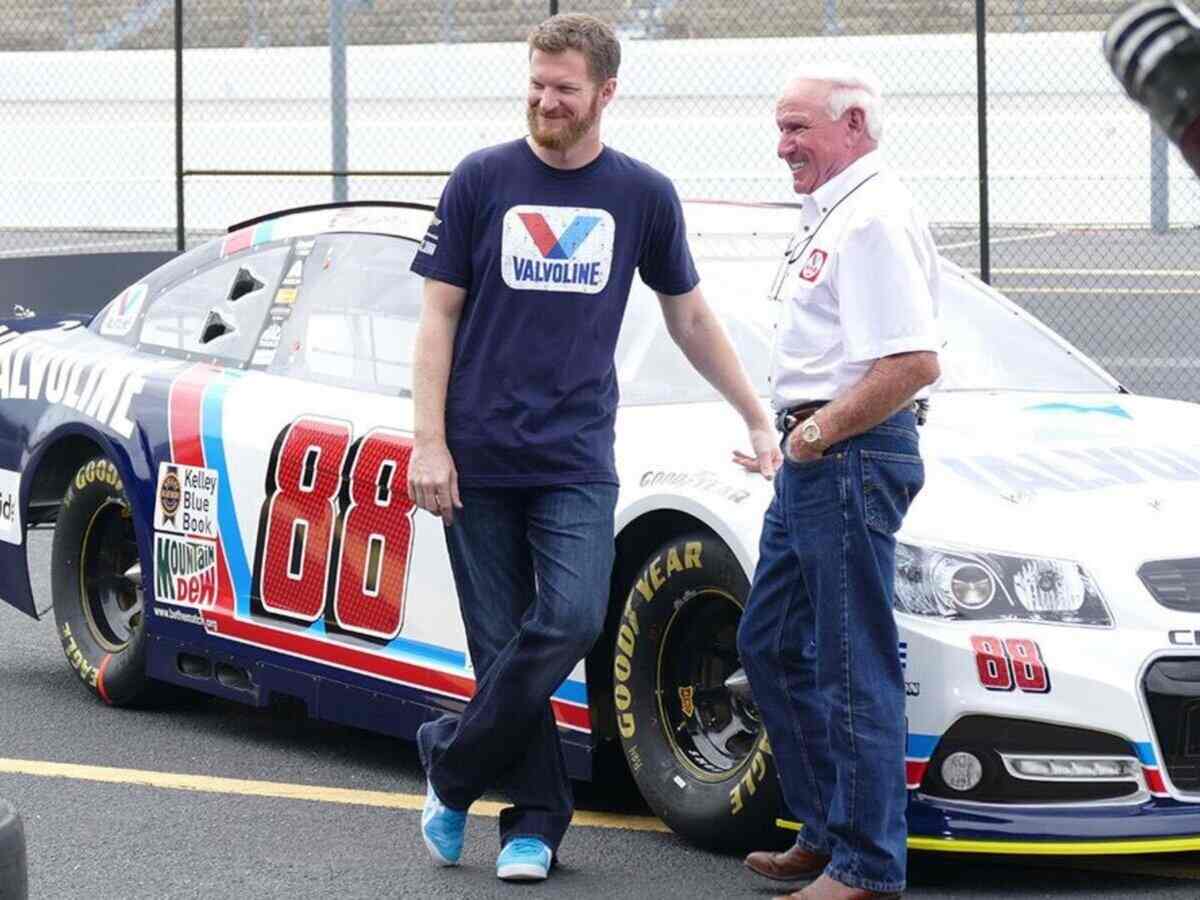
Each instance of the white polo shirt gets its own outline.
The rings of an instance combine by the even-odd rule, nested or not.
[[[939,350],[937,327],[939,283],[937,253],[928,225],[906,188],[887,171],[878,150],[862,157],[810,195],[803,195],[800,225],[773,284],[771,299],[782,303],[774,344],[771,381],[773,406],[778,410],[806,401],[835,399],[861,380],[876,359],[904,352]]]

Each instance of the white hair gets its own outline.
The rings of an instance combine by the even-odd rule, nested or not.
[[[883,133],[883,100],[881,82],[875,74],[866,69],[835,63],[823,63],[804,66],[794,72],[789,85],[802,81],[813,81],[830,84],[831,88],[828,100],[828,112],[832,120],[836,121],[849,109],[857,107],[863,111],[867,132],[872,141],[879,142]]]

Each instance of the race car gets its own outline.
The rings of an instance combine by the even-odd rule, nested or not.
[[[261,707],[291,697],[313,716],[410,738],[425,719],[462,708],[475,686],[439,520],[414,508],[405,488],[412,437],[412,348],[422,288],[408,266],[425,239],[431,208],[404,204],[348,204],[284,212],[239,225],[130,285],[88,321],[27,319],[0,326],[0,599],[38,618],[27,562],[27,530],[52,524],[52,613],[67,661],[87,689],[111,706],[164,700],[177,685]],[[1075,348],[965,271],[943,260],[941,378],[921,437],[928,479],[899,532],[895,605],[907,691],[910,846],[922,848],[1019,853],[1143,852],[1200,848],[1200,546],[1193,518],[1200,499],[1200,407],[1131,394]],[[571,775],[588,779],[605,748],[618,747],[648,805],[675,830],[703,846],[733,850],[779,842],[783,820],[772,752],[740,669],[735,640],[772,484],[730,462],[745,433],[740,420],[693,371],[667,336],[652,292],[638,284],[631,297],[615,363],[623,396],[617,424],[620,491],[607,633],[552,697]],[[685,209],[705,293],[765,397],[776,304],[767,299],[797,211],[781,206],[689,203]]]

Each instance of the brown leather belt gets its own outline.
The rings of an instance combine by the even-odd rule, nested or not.
[[[807,401],[777,412],[775,418],[775,425],[778,431],[785,435],[830,401]],[[910,411],[917,415],[918,424],[924,424],[926,412],[928,408],[928,401],[915,400],[897,412]]]

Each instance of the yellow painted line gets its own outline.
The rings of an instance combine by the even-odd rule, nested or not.
[[[1062,841],[998,841],[921,837],[909,837],[908,842],[909,849],[985,854],[1026,855],[1033,856],[1119,855],[1186,852],[1200,850],[1200,836],[1187,837],[1126,840]]]
[[[173,790],[295,800],[418,811],[423,808],[424,796],[376,791],[260,781],[132,769],[0,758],[0,773],[70,779],[114,784],[137,785]],[[669,833],[670,829],[657,818],[581,811],[576,811],[571,824],[578,826]],[[507,804],[490,801],[479,801],[471,806],[470,814],[495,818]]]
[[[910,836],[906,843],[910,849],[944,852],[1038,856],[1121,855],[1163,853],[1176,853],[1200,850],[1200,835],[1188,837],[1121,840],[1069,841],[1024,841],[978,840]],[[777,818],[776,825],[780,828],[799,832],[802,827],[798,822]],[[1193,873],[1186,876],[1200,878],[1200,870],[1181,868],[1177,871]]]

